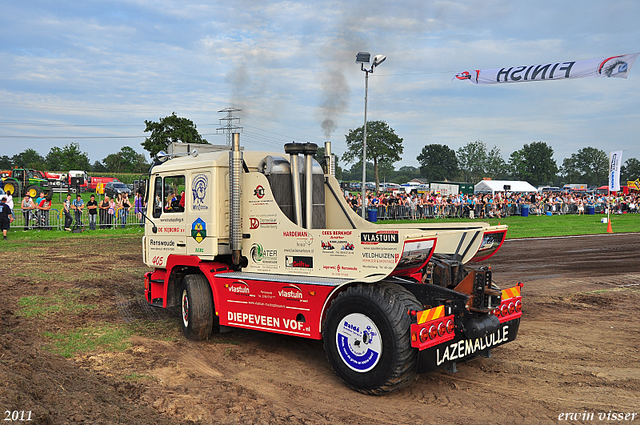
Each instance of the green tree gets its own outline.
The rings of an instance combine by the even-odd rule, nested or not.
[[[367,155],[366,159],[373,161],[376,189],[379,188],[379,169],[383,162],[388,172],[389,165],[393,169],[392,163],[400,160],[403,152],[403,139],[396,135],[394,130],[384,121],[371,121],[367,123]],[[356,162],[361,163],[363,150],[363,126],[350,130],[346,136],[347,150],[343,156],[343,160],[348,163]]]
[[[606,183],[609,164],[608,163],[608,155],[602,150],[591,147],[586,147],[573,154],[568,158],[564,158],[561,170],[562,174],[566,183],[585,183],[591,185],[600,185]]]
[[[418,156],[417,159],[420,164],[420,171],[422,176],[431,181],[455,178],[459,172],[458,163],[455,152],[446,145],[436,144],[431,144],[423,147],[421,152]]]
[[[342,177],[343,172],[340,166],[339,167],[339,162],[340,156],[334,153],[333,154],[335,161],[335,177],[340,180]],[[324,161],[324,157],[325,151],[324,147],[318,147],[318,150],[314,156],[314,158],[318,163],[322,164]]]
[[[205,144],[209,144],[198,132],[195,124],[189,119],[176,116],[174,111],[172,115],[159,119],[159,122],[145,120],[146,127],[144,131],[152,133],[141,144],[150,154],[152,159],[159,151],[166,151],[170,143],[175,142]]]
[[[500,149],[495,146],[488,152],[485,167],[486,176],[492,179],[502,179],[507,178],[508,174],[508,167],[506,162],[503,158]]]
[[[523,148],[512,153],[510,157],[509,165],[512,175],[515,179],[527,181],[535,186],[544,184],[548,184],[554,181],[558,172],[558,168],[553,156],[553,149],[544,142],[539,141],[528,144],[524,144]]]
[[[627,181],[634,181],[640,178],[640,161],[635,158],[628,158],[625,162],[621,169],[621,175],[622,177],[621,184],[626,184]]]
[[[394,182],[403,183],[408,182],[416,178],[421,178],[420,170],[416,167],[412,166],[403,166],[392,174],[391,179]]]
[[[81,152],[80,147],[78,143],[73,142],[62,148],[52,147],[46,157],[46,165],[49,170],[59,171],[80,170],[90,170],[90,164],[87,152]]]
[[[41,170],[45,169],[45,159],[37,152],[33,149],[29,148],[22,152],[13,156],[11,160],[13,166],[27,168],[31,168]]]
[[[132,148],[124,145],[118,153],[109,155],[102,160],[103,163],[108,172],[119,173],[128,173],[147,172],[149,169],[149,165],[146,161],[144,155],[138,153]]]
[[[13,165],[13,163],[10,157],[5,155],[4,155],[0,157],[0,169],[5,170],[6,170],[10,169]]]
[[[486,175],[487,155],[486,144],[480,140],[475,140],[477,141],[469,142],[464,146],[458,149],[456,153],[459,168],[462,173],[463,181],[470,182],[478,182]]]
[[[109,171],[107,169],[102,162],[98,161],[96,161],[92,164],[91,169],[91,171],[94,172],[105,172]]]

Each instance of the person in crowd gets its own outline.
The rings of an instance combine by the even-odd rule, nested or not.
[[[114,221],[117,205],[114,198],[111,198],[108,203],[109,204],[107,212],[108,214],[108,220],[107,220],[109,225],[113,224],[116,222]]]
[[[124,230],[126,223],[130,207],[130,203],[127,192],[126,194],[125,192],[120,200],[119,206],[120,210],[121,226]]]
[[[67,194],[66,200],[64,201],[63,206],[63,213],[65,218],[64,229],[66,231],[71,231],[71,225],[73,221],[73,219],[71,215],[71,194]]]
[[[74,212],[76,225],[78,227],[82,227],[82,212],[84,208],[85,205],[80,193],[76,194],[76,198],[72,203],[71,208]]]
[[[34,208],[35,210],[35,205],[29,194],[25,194],[21,204],[21,208],[23,213],[24,221],[24,229],[25,231],[32,228],[31,223],[31,219]]]
[[[417,218],[417,210],[418,204],[417,197],[413,195],[409,198],[410,216],[412,220],[416,220]]]
[[[3,234],[3,240],[7,240],[7,233],[10,228],[10,225],[14,220],[12,209],[8,206],[7,201],[7,197],[5,194],[0,200],[0,228]]]
[[[89,220],[89,230],[96,230],[96,226],[98,209],[98,203],[95,199],[95,195],[93,193],[87,203],[87,207]]]
[[[110,207],[110,201],[108,196],[105,196],[105,197],[102,202],[99,203],[100,223],[100,228],[103,229],[107,228],[109,225],[109,216],[108,212]]]
[[[33,213],[35,217],[36,223],[36,227],[41,227],[41,211],[39,208],[39,206],[42,200],[44,200],[44,192],[40,191],[42,192],[39,192],[39,196],[36,198],[34,203],[35,207]]]
[[[14,203],[12,193],[11,191],[7,191],[6,194],[7,199],[6,204],[8,205],[12,212],[13,212],[14,207]],[[15,217],[14,218],[15,220]]]
[[[582,199],[579,199],[577,203],[577,211],[578,215],[583,215],[584,213],[584,203]]]
[[[134,212],[138,221],[138,222],[142,228],[143,225],[142,216],[144,205],[144,200],[142,195],[140,192],[136,192],[135,198],[134,201]]]
[[[50,216],[49,218],[52,201],[52,195],[50,191],[45,197],[43,196],[41,200],[37,205],[37,207],[39,214],[39,226],[44,229],[51,230],[49,222]],[[44,195],[43,193],[40,195]]]

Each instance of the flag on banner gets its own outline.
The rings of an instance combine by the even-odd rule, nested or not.
[[[620,171],[622,159],[622,155],[623,151],[611,151],[609,155],[610,162],[609,171],[609,191],[614,192],[618,192],[620,189]]]
[[[576,61],[555,62],[524,66],[514,66],[497,69],[465,71],[456,74],[454,78],[461,80],[467,80],[476,84],[514,83],[519,82],[554,80],[581,78],[626,78],[635,60],[640,53],[635,53],[604,58]]]

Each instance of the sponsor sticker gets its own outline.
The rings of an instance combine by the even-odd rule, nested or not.
[[[382,352],[382,341],[378,330],[375,324],[366,315],[359,313],[353,313],[346,316],[339,322],[336,334],[336,342],[339,355],[344,363],[352,370],[363,373],[369,371],[375,367],[379,360]]]
[[[191,235],[196,241],[196,242],[201,243],[206,237],[206,224],[199,216],[192,224]]]
[[[292,268],[298,268],[313,269],[313,257],[307,256],[285,256],[285,266]]]
[[[239,280],[238,280],[226,285],[229,292],[236,294],[243,295],[249,295],[251,291],[249,286],[246,282]]]
[[[283,288],[277,292],[279,296],[288,300],[303,301],[303,297],[304,298],[302,289],[296,285],[289,285],[281,287]]]
[[[399,236],[398,231],[379,231],[374,233],[370,232],[365,232],[361,233],[361,243],[363,244],[376,245],[381,243],[385,243],[390,244],[390,243],[397,244],[399,241]]]
[[[254,243],[250,250],[250,255],[254,263],[276,263],[278,255],[277,250],[271,249],[265,249],[262,245],[258,243]]]
[[[208,185],[208,177],[204,174],[198,174],[193,177],[192,183],[192,198],[193,196],[192,209],[195,210],[208,210],[209,208],[206,202],[206,198]]]
[[[255,195],[258,199],[262,199],[265,195],[265,190],[263,186],[261,185],[259,185],[255,188],[254,193],[254,197]]]

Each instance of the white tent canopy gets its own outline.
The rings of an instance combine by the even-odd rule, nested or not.
[[[517,181],[495,180],[484,180],[477,183],[474,187],[474,192],[490,192],[492,193],[505,191],[505,186],[510,186],[509,192],[537,192],[536,188],[529,183],[525,181]]]

